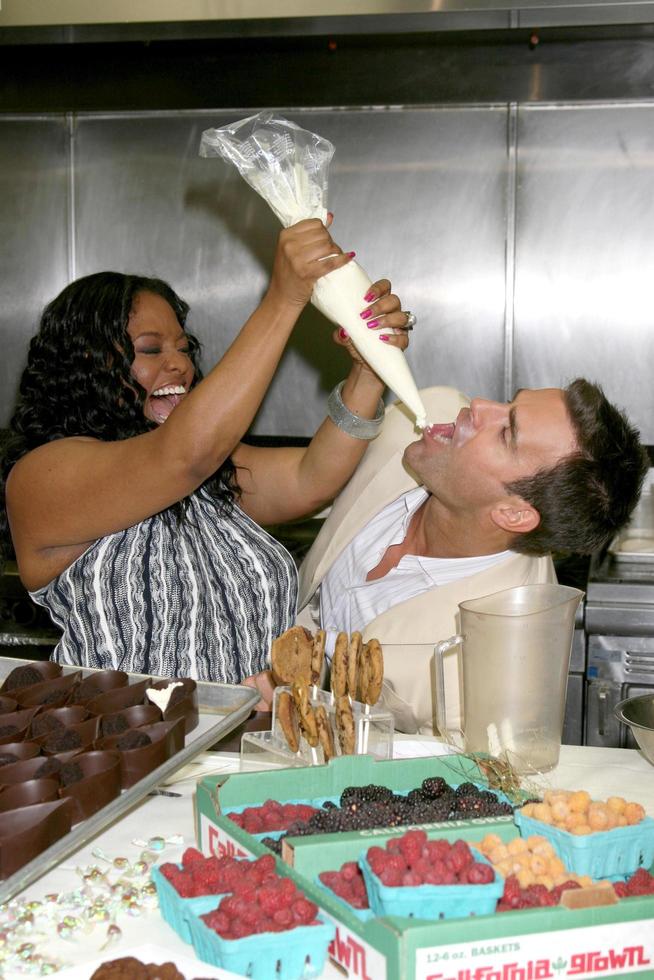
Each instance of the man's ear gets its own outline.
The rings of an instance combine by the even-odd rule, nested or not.
[[[521,498],[512,496],[497,504],[490,512],[490,517],[493,523],[500,529],[511,535],[527,533],[535,529],[540,524],[540,514],[533,506]]]

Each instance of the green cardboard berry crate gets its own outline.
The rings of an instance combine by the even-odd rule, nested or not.
[[[629,898],[610,905],[582,909],[544,908],[429,922],[390,915],[363,922],[336,896],[313,881],[321,871],[339,868],[345,861],[356,860],[363,849],[407,832],[405,827],[296,838],[284,842],[284,855],[289,864],[287,873],[334,923],[336,932],[329,955],[351,980],[542,980],[589,979],[616,980],[627,973],[635,977],[654,979],[654,897]],[[339,757],[326,766],[206,777],[197,784],[197,843],[205,853],[247,855],[268,853],[265,847],[230,821],[222,811],[245,804],[256,805],[271,797],[280,801],[337,796],[348,785],[380,784],[399,792],[416,787],[428,776],[441,776],[453,785],[463,781],[484,782],[476,762],[465,756],[375,761],[371,756]],[[519,834],[511,817],[501,817],[422,826],[430,837],[463,838],[472,843],[491,831],[507,841]]]

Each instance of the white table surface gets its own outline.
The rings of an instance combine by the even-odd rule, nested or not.
[[[81,879],[78,869],[93,866],[108,867],[107,863],[93,856],[92,851],[99,848],[110,857],[124,856],[134,863],[144,848],[133,842],[155,836],[183,835],[183,844],[168,844],[159,856],[159,861],[178,861],[185,847],[195,843],[192,799],[197,778],[218,768],[225,772],[238,772],[238,756],[205,752],[183,772],[184,779],[168,786],[168,790],[180,793],[179,797],[156,796],[148,798],[115,824],[24,891],[18,899],[41,900],[49,893],[69,893],[80,887]],[[234,974],[210,968],[195,959],[192,947],[182,942],[156,911],[147,911],[135,917],[121,911],[115,921],[123,935],[101,953],[100,949],[107,936],[107,923],[99,923],[87,934],[76,933],[74,940],[64,940],[50,933],[42,938],[37,934],[29,938],[41,952],[68,965],[56,975],[63,980],[87,980],[99,962],[141,950],[146,943],[158,949],[161,962],[171,958],[187,976],[233,978]],[[570,789],[584,788],[595,798],[617,795],[640,802],[650,816],[654,816],[654,768],[638,751],[563,745],[558,766],[539,781],[539,788],[556,787]],[[436,739],[398,736],[395,745],[395,757],[440,754],[444,750]],[[342,979],[342,973],[329,963],[322,976],[326,980]],[[14,971],[3,973],[7,980],[15,980],[28,974]],[[195,972],[188,973],[189,961],[195,961]]]

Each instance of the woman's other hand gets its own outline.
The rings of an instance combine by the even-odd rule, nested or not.
[[[414,318],[407,312],[402,310],[399,297],[391,292],[391,282],[387,279],[382,279],[372,284],[363,301],[364,305],[360,315],[368,328],[378,334],[380,341],[398,347],[402,350],[406,349],[409,343],[409,333],[413,328]],[[332,335],[336,343],[347,348],[353,360],[371,370],[359,353],[344,328],[337,328]]]
[[[268,295],[280,299],[288,304],[301,308],[310,300],[314,285],[317,279],[346,264],[355,256],[353,252],[344,253],[333,241],[328,230],[333,218],[329,213],[326,224],[317,219],[307,219],[281,231],[279,237]]]
[[[265,670],[241,680],[241,684],[257,690],[260,695],[260,700],[254,706],[253,710],[259,712],[272,711],[272,704],[275,688],[270,670]]]

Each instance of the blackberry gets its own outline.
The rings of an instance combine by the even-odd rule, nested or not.
[[[484,790],[479,793],[479,797],[486,802],[493,804],[498,802],[498,798],[496,794],[488,790]]]
[[[477,786],[470,782],[464,782],[457,786],[455,790],[455,796],[459,799],[463,797],[475,796],[479,796],[480,792]]]
[[[367,802],[390,800],[394,795],[390,788],[373,784],[369,784],[362,786],[354,786],[346,787],[341,794],[340,801],[341,807],[345,807],[355,803],[357,804]]]
[[[336,809],[338,805],[331,800],[328,800],[323,803],[323,809],[327,810]]]
[[[269,837],[261,839],[261,843],[270,850],[276,854],[281,856],[282,848],[282,844],[281,837],[279,840]]]
[[[452,790],[447,781],[442,777],[428,777],[422,781],[421,787],[423,794],[431,798],[438,798],[446,791]]]
[[[416,788],[409,791],[405,799],[413,805],[421,803],[428,799],[420,788]]]
[[[457,810],[462,813],[467,813],[479,815],[486,810],[487,810],[488,806],[479,796],[469,795],[463,795],[458,798],[457,805]]]

